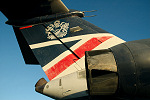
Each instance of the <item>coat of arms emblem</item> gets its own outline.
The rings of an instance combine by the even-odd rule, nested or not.
[[[47,27],[45,30],[47,35],[47,38],[50,39],[56,39],[54,35],[53,37],[53,34],[50,33],[52,32],[58,37],[63,37],[67,35],[69,27],[69,23],[63,22],[59,22],[61,21],[57,20],[52,24],[51,24],[48,26]]]

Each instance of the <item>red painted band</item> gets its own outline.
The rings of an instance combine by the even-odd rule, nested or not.
[[[33,27],[32,26],[32,25],[30,26],[21,27],[18,29],[24,29]]]
[[[61,73],[71,65],[76,62],[74,60],[78,61],[80,59],[78,59],[72,54],[70,54],[68,55],[58,62],[53,66],[47,70],[45,72],[47,76],[49,79],[50,80],[51,80],[57,76]],[[111,38],[113,36],[105,36],[103,37],[99,37],[93,38],[89,40],[83,44],[75,50],[74,51],[75,55],[76,54],[81,58],[85,55],[85,51],[90,51],[92,50],[103,42]]]

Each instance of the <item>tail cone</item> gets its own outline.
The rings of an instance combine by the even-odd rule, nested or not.
[[[43,90],[45,86],[47,83],[47,81],[43,78],[42,78],[36,83],[35,87],[35,91],[41,93],[43,93]]]

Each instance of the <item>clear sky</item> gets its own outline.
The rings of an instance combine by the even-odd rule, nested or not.
[[[96,10],[98,12],[86,13],[86,15],[97,15],[96,17],[84,18],[84,19],[109,32],[125,40],[125,41],[129,41],[150,38],[150,0],[62,0],[69,9],[75,9],[83,11]],[[45,74],[39,65],[27,65],[25,64],[20,50],[15,36],[13,30],[11,26],[4,24],[8,20],[7,19],[0,11],[0,35],[1,33],[0,40],[0,100],[51,100],[50,98],[42,95],[34,91],[35,87],[34,86],[38,80],[42,77],[47,78]]]

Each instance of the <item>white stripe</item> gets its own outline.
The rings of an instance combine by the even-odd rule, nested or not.
[[[69,37],[61,39],[61,41],[65,42],[63,43],[73,41],[81,39],[87,39],[98,36],[106,36],[104,35],[108,36],[112,36],[112,34],[104,33],[99,33],[95,34],[90,34],[82,35],[71,37]],[[57,40],[52,40],[54,41],[49,41],[35,44],[29,45],[31,49],[41,48],[44,47],[58,44],[62,44]]]

